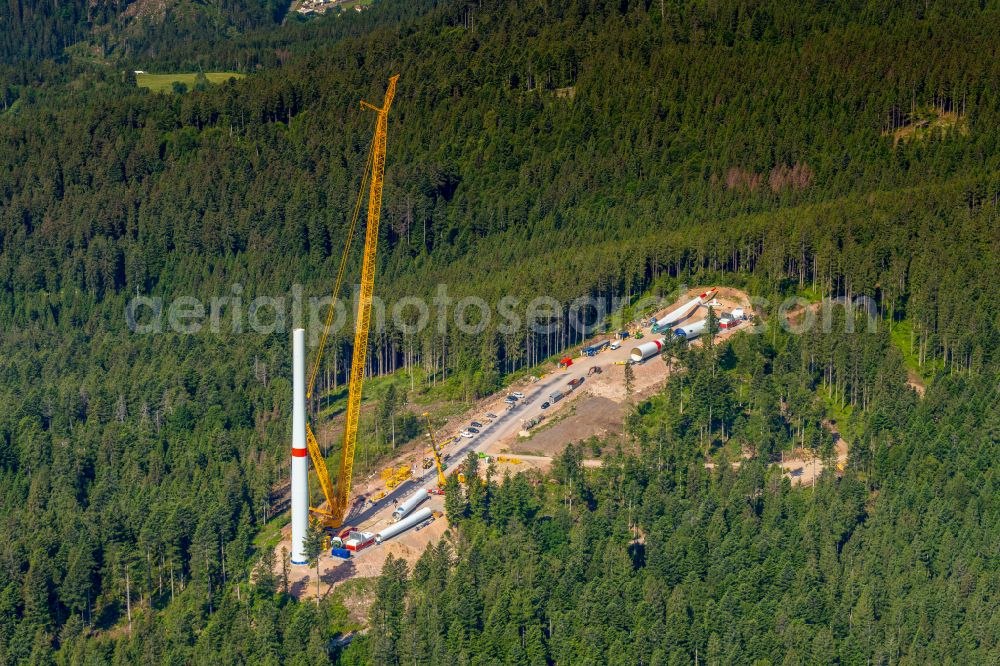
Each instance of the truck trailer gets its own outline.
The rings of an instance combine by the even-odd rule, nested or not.
[[[583,355],[588,356],[593,356],[597,354],[610,345],[610,341],[606,340],[591,345],[586,347],[582,350]]]

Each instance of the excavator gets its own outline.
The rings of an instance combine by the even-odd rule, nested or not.
[[[439,447],[434,437],[433,430],[428,412],[424,412],[422,416],[424,417],[428,435],[431,445],[431,449],[437,473],[437,488],[429,490],[432,494],[443,495],[446,483],[446,479],[443,470],[442,458]]]
[[[371,184],[368,199],[367,220],[356,325],[350,373],[345,427],[336,485],[335,487],[310,424],[306,423],[306,436],[308,452],[321,486],[325,501],[325,507],[309,507],[312,513],[326,529],[336,530],[342,527],[350,509],[351,484],[360,413],[363,379],[366,362],[380,218],[386,149],[388,111],[394,99],[398,75],[390,77],[381,107],[361,100],[361,107],[375,112],[377,116],[374,133],[366,164],[361,186],[348,231],[333,291],[334,302],[338,297],[350,254],[350,248],[362,203],[365,185]],[[324,327],[306,384],[306,399],[311,399],[334,318],[335,308],[331,305],[328,311]]]

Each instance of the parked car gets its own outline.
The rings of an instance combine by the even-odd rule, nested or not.
[[[509,405],[511,405],[517,402],[517,399],[512,396],[507,396],[503,401]]]
[[[513,395],[512,396],[517,399],[522,399],[526,396],[521,392],[515,392],[511,394]]]
[[[464,438],[472,438],[474,434],[466,430],[460,433],[460,436]]]
[[[550,405],[551,404],[547,401],[546,401],[541,404],[541,409],[547,409]]]
[[[478,428],[482,428],[483,426],[483,424],[477,421],[472,421],[471,424],[474,427]]]
[[[479,429],[474,427],[467,428],[468,432],[475,434],[477,434],[481,431]]]
[[[485,414],[486,418],[487,418],[492,420],[497,418],[497,415],[491,412],[488,412]]]

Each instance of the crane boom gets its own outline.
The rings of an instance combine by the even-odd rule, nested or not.
[[[386,146],[388,112],[394,98],[398,76],[391,76],[381,108],[361,100],[361,106],[377,112],[376,126],[362,184],[370,176],[367,225],[364,248],[358,309],[350,374],[345,431],[338,472],[337,483],[334,487],[315,437],[308,423],[306,428],[308,449],[327,503],[327,510],[312,507],[313,512],[323,516],[326,524],[333,528],[341,527],[348,512],[364,373],[367,357],[367,349],[381,208]],[[311,395],[333,319],[333,308],[331,304],[320,343],[307,385],[307,397]],[[360,195],[352,219],[334,290],[334,298],[337,297],[344,272],[351,240],[361,204]]]
[[[428,434],[431,443],[431,447],[437,471],[439,489],[443,490],[446,484],[446,479],[444,474],[442,461],[438,445],[434,437],[430,420],[430,416],[428,412],[424,412],[423,416],[425,420]]]
[[[328,509],[324,510],[316,507],[310,507],[311,511],[319,515],[323,516],[326,522],[331,522],[333,515],[332,509],[334,505],[331,501],[335,496],[335,490],[324,459],[316,438],[312,431],[311,427],[307,421],[306,426],[306,432],[307,448],[321,486],[324,496],[327,500]]]
[[[346,513],[350,493],[364,372],[366,362],[376,255],[379,228],[387,137],[387,115],[394,97],[398,75],[390,78],[382,107],[377,108],[363,101],[361,105],[373,109],[378,113],[372,153],[371,182],[368,206],[368,217],[364,250],[357,320],[351,368],[344,440],[338,475],[333,521],[338,528],[342,523]]]

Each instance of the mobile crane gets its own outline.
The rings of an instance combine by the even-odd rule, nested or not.
[[[438,481],[436,490],[429,490],[434,494],[443,494],[446,483],[446,479],[443,470],[442,458],[439,447],[433,435],[433,429],[430,420],[430,416],[428,412],[424,412],[423,416],[425,420],[428,436],[430,440],[432,453],[436,467]]]
[[[361,277],[359,300],[350,374],[345,428],[336,486],[334,486],[311,426],[306,424],[307,447],[324,495],[327,507],[310,507],[310,511],[327,527],[336,530],[342,526],[348,513],[364,372],[366,361],[381,207],[387,136],[387,116],[395,94],[398,75],[390,77],[381,108],[361,100],[361,107],[375,111],[377,116],[375,129],[359,194],[350,224],[333,291],[334,300],[338,297],[348,259],[352,239],[361,207],[365,184],[370,181],[367,222]],[[335,309],[331,304],[305,389],[307,400],[311,398],[335,314]]]

